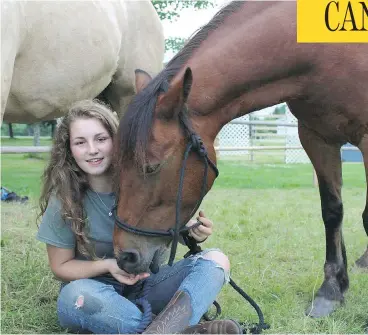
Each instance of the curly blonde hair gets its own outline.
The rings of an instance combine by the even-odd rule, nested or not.
[[[96,257],[87,235],[86,219],[83,207],[83,198],[85,193],[89,186],[86,173],[79,168],[71,154],[70,143],[70,124],[77,119],[89,119],[93,118],[99,120],[108,132],[113,140],[118,130],[118,119],[115,113],[111,109],[101,102],[96,100],[83,100],[76,103],[71,106],[62,121],[58,124],[53,143],[50,160],[43,174],[43,187],[39,201],[40,211],[39,218],[43,215],[49,203],[51,195],[55,195],[60,202],[62,210],[61,214],[64,220],[68,220],[71,224],[71,228],[75,234],[79,252],[86,256]]]

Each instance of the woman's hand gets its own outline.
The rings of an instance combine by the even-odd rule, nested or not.
[[[189,235],[193,237],[197,242],[203,242],[207,237],[211,235],[213,231],[213,225],[212,221],[205,217],[204,211],[200,211],[197,220],[199,220],[202,224],[194,228],[189,230]],[[185,225],[189,227],[193,225],[198,222],[195,220],[191,220]]]
[[[107,269],[115,279],[121,283],[129,285],[133,285],[139,281],[139,280],[147,278],[151,274],[147,273],[143,273],[135,275],[134,274],[130,274],[119,268],[117,264],[116,259],[106,259],[107,267]]]

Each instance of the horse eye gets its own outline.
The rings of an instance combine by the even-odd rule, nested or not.
[[[144,166],[144,170],[146,174],[154,174],[152,173],[157,172],[160,166],[160,164],[147,164]]]

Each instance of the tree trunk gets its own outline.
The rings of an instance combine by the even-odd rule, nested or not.
[[[33,126],[33,134],[34,132],[33,138],[33,142],[34,146],[40,146],[40,123],[34,123]]]
[[[9,138],[13,139],[14,137],[12,125],[12,123],[10,123],[8,124],[9,134]]]
[[[57,124],[56,120],[53,120],[51,123],[51,138],[54,138],[55,129],[56,127],[56,122]]]

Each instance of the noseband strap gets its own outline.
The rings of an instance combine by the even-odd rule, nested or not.
[[[168,265],[172,266],[176,253],[177,247],[179,240],[179,236],[200,225],[200,221],[188,228],[185,224],[198,209],[207,191],[208,165],[212,168],[218,178],[219,172],[216,166],[208,156],[208,153],[200,136],[193,132],[190,132],[188,138],[189,140],[184,153],[182,165],[180,171],[179,187],[178,188],[176,202],[176,216],[174,230],[172,227],[168,230],[157,230],[144,228],[140,228],[132,226],[120,219],[117,214],[117,204],[115,204],[112,210],[112,213],[115,220],[115,224],[121,229],[134,234],[152,237],[172,237],[172,243]],[[200,197],[195,207],[188,218],[182,222],[180,215],[182,199],[182,194],[184,182],[185,170],[187,160],[191,151],[193,151],[197,153],[204,164],[204,172]]]

